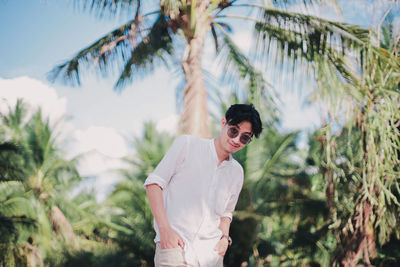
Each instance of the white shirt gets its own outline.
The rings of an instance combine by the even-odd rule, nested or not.
[[[147,178],[144,185],[157,184],[163,189],[163,196],[166,213],[171,226],[182,238],[185,244],[185,259],[190,264],[210,267],[216,265],[219,256],[214,249],[222,234],[219,227],[221,217],[228,217],[232,220],[232,213],[236,205],[243,183],[243,170],[239,163],[230,155],[229,160],[225,160],[218,166],[218,159],[213,139],[204,139],[188,135],[184,135],[177,138],[154,171]],[[154,221],[156,235],[155,242],[160,242],[160,235],[156,222]]]

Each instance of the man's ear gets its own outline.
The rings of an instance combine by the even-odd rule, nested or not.
[[[222,127],[226,125],[227,121],[226,122],[226,118],[222,118],[221,121],[221,125]]]

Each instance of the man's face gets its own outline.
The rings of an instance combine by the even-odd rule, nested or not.
[[[238,151],[243,148],[247,144],[245,144],[239,140],[245,141],[248,137],[252,137],[252,127],[251,123],[247,121],[243,121],[236,125],[229,125],[224,117],[221,122],[221,140],[222,146],[226,152],[230,153],[234,153]],[[235,133],[236,137],[231,137],[228,135],[232,135],[232,133]],[[230,133],[227,132],[230,131]]]

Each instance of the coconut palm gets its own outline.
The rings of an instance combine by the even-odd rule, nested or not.
[[[133,140],[135,151],[135,155],[126,159],[129,168],[121,170],[122,181],[117,185],[106,200],[105,204],[114,210],[118,209],[120,212],[113,215],[113,222],[119,225],[125,229],[124,231],[117,231],[118,235],[114,240],[127,255],[131,254],[133,259],[139,259],[145,262],[151,266],[153,262],[154,252],[154,240],[153,219],[145,190],[143,190],[143,184],[149,173],[153,171],[172,143],[173,139],[168,134],[157,132],[154,123],[146,123],[143,136]]]
[[[103,74],[117,68],[120,74],[115,84],[115,89],[120,90],[130,82],[153,70],[159,62],[176,64],[175,55],[180,54],[180,72],[185,76],[185,85],[181,92],[183,109],[180,119],[181,132],[202,136],[210,136],[207,103],[207,92],[202,68],[206,37],[214,38],[215,48],[224,62],[222,73],[235,76],[240,80],[247,80],[262,88],[266,85],[261,72],[252,65],[256,62],[249,58],[264,59],[271,54],[277,62],[293,64],[294,68],[308,62],[329,62],[345,79],[351,79],[342,59],[346,47],[354,47],[362,45],[367,32],[358,27],[330,21],[303,13],[288,11],[288,7],[298,1],[271,1],[271,4],[266,4],[262,1],[241,0],[169,0],[146,2],[138,0],[75,0],[74,3],[80,8],[91,12],[101,18],[106,16],[115,17],[122,14],[132,16],[128,22],[101,37],[96,41],[80,51],[72,58],[54,68],[50,73],[49,78],[54,81],[58,77],[72,84],[80,84],[82,70],[92,64]],[[248,41],[255,45],[255,53],[247,55],[241,51],[232,39],[233,25],[251,22],[254,29],[254,39]],[[299,1],[306,6],[319,4],[324,1],[310,1]]]
[[[27,196],[25,188],[21,180],[21,176],[18,176],[23,172],[19,169],[18,162],[13,161],[18,158],[18,147],[11,143],[2,143],[0,146],[1,167],[0,188],[0,266],[20,266],[26,264],[28,261],[29,250],[33,247],[27,242],[29,238],[37,230],[37,216],[34,209],[31,206],[31,198]]]
[[[296,147],[294,142],[298,134],[296,132],[285,134],[278,132],[274,125],[269,125],[264,131],[262,137],[258,140],[254,140],[254,143],[238,152],[234,156],[243,166],[245,173],[245,181],[236,209],[231,227],[231,236],[235,241],[227,255],[225,261],[228,266],[241,266],[242,262],[248,262],[250,256],[254,256],[254,252],[257,248],[266,238],[266,231],[263,227],[265,221],[269,222],[269,229],[272,229],[272,223],[279,218],[282,220],[286,217],[296,217],[290,212],[291,208],[287,206],[289,202],[293,202],[293,186],[289,186],[290,183],[295,184],[295,178],[300,167],[291,160],[290,156],[296,154]],[[262,251],[261,256],[258,252],[257,261],[267,256]],[[281,227],[283,226],[280,220]]]
[[[326,105],[324,117],[326,124],[319,137],[323,147],[320,166],[320,171],[327,184],[326,191],[332,230],[338,242],[337,249],[333,255],[332,262],[346,266],[353,266],[361,263],[368,265],[381,263],[395,266],[399,258],[386,259],[382,250],[378,253],[380,247],[392,241],[392,245],[398,243],[400,229],[398,224],[400,201],[400,191],[398,186],[399,168],[400,164],[398,154],[400,141],[399,124],[400,112],[399,77],[400,69],[398,49],[399,36],[390,36],[390,24],[371,32],[371,38],[365,48],[361,50],[361,61],[356,62],[358,79],[345,82],[335,79],[331,71],[325,71],[326,75],[318,78],[319,86],[330,93],[318,99]],[[340,95],[332,93],[331,87],[336,87]],[[382,31],[383,38],[376,32]],[[337,109],[339,104],[341,108],[339,113]]]
[[[24,235],[24,239],[18,249],[23,250],[28,264],[33,265],[44,265],[49,256],[54,256],[55,248],[60,247],[64,241],[76,249],[78,245],[77,238],[68,220],[60,208],[61,204],[69,200],[65,197],[70,191],[72,186],[81,180],[73,161],[64,160],[54,129],[48,119],[43,118],[42,113],[40,109],[28,116],[28,110],[24,103],[19,100],[14,108],[10,107],[7,114],[1,114],[2,143],[0,157],[5,160],[1,163],[2,175],[2,181],[8,181],[1,185],[8,190],[16,188],[19,195],[18,201],[12,201],[5,197],[5,203],[11,203],[17,208],[13,211],[18,215],[13,215],[5,210],[9,204],[3,206],[2,213],[20,217],[34,218],[34,223],[36,230]],[[23,220],[19,223],[13,220],[11,226],[17,227]],[[18,212],[19,207],[24,211],[31,211],[27,213]],[[32,217],[31,213],[36,215]]]
[[[143,136],[133,139],[135,154],[125,159],[128,167],[120,170],[121,180],[115,187],[102,205],[96,202],[93,193],[81,193],[75,198],[71,207],[75,206],[78,210],[72,217],[72,224],[78,233],[86,237],[84,244],[88,246],[83,251],[68,251],[63,255],[64,259],[59,266],[135,266],[153,266],[154,249],[153,218],[147,199],[143,184],[147,176],[156,166],[174,140],[167,134],[157,132],[153,123],[146,123]]]
[[[234,241],[224,260],[227,266],[241,266],[245,261],[251,266],[309,265],[314,261],[324,265],[329,264],[329,255],[324,254],[324,248],[328,230],[326,221],[327,211],[323,191],[323,185],[317,185],[322,181],[308,174],[305,162],[305,153],[297,148],[296,142],[299,137],[299,131],[285,132],[279,129],[279,121],[276,114],[270,114],[271,110],[266,107],[270,102],[264,94],[264,98],[259,98],[257,102],[257,108],[261,113],[261,117],[271,117],[270,123],[263,123],[264,130],[259,139],[254,139],[252,143],[233,155],[243,167],[245,176],[243,188],[232,221],[230,233]],[[220,114],[214,116],[220,118],[231,103],[247,103],[257,95],[251,93],[255,91],[250,88],[247,94],[243,94],[243,90],[236,90],[226,98],[220,97]]]

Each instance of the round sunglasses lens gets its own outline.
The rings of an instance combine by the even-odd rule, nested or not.
[[[228,132],[227,132],[229,137],[232,138],[233,138],[237,137],[238,133],[238,130],[236,128],[232,127],[230,128],[228,128]]]
[[[244,144],[244,145],[249,143],[251,139],[252,138],[247,135],[241,135],[240,140],[241,143]]]

